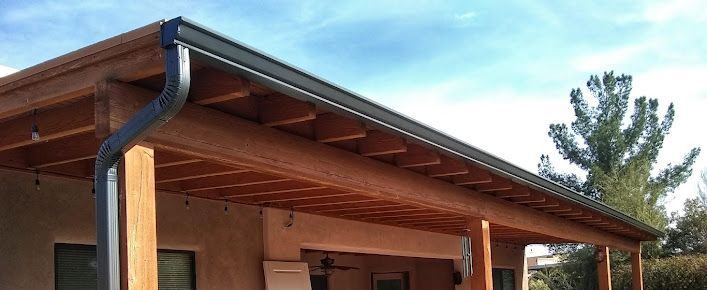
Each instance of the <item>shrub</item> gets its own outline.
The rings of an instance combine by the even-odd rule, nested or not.
[[[707,289],[707,255],[686,255],[657,259],[643,260],[643,269],[644,289],[649,290],[676,289]],[[631,266],[618,266],[614,271],[613,289],[621,290],[624,289],[631,289]]]

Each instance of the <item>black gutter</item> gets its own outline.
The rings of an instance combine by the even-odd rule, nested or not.
[[[573,203],[585,206],[631,225],[656,236],[663,236],[661,231],[622,213],[602,203],[587,197],[573,190],[518,167],[509,162],[412,119],[384,106],[346,89],[329,82],[301,69],[185,18],[181,17],[174,19],[180,21],[180,27],[176,37],[176,42],[190,48],[194,59],[225,71],[241,75],[264,84],[283,93],[304,101],[312,102],[325,108],[376,124],[385,129],[402,134],[410,138],[437,148],[475,163],[515,181],[554,194],[557,198]]]
[[[179,25],[179,20],[175,19],[162,24],[161,31],[161,44],[165,51],[165,67],[166,81],[164,89],[159,96],[138,112],[123,126],[105,140],[98,151],[95,166],[96,215],[97,239],[97,267],[98,289],[105,290],[120,290],[119,219],[118,164],[124,153],[156,130],[174,116],[181,109],[187,98],[190,84],[190,68],[189,49],[175,42],[175,37],[178,33]]]

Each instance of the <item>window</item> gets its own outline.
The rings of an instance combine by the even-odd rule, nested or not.
[[[68,289],[74,289],[78,290],[89,289],[97,289],[97,276],[96,247],[92,245],[55,244],[55,289],[59,290]],[[195,268],[195,263],[194,252],[186,251],[158,250],[158,289],[171,290],[175,290],[196,289]]]
[[[515,274],[513,269],[492,268],[492,272],[493,284],[493,289],[504,290],[515,290]]]

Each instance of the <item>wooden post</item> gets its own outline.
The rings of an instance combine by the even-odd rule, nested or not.
[[[471,277],[471,290],[491,290],[493,286],[492,273],[491,248],[490,238],[489,221],[477,218],[473,218],[468,220],[469,233],[471,240],[471,249],[473,273]]]
[[[632,290],[643,290],[642,264],[641,255],[641,251],[637,252],[632,252],[631,255],[632,269],[631,267],[632,273]]]
[[[120,179],[122,187],[121,206],[121,280],[122,289],[145,289],[156,290],[158,286],[157,273],[156,219],[155,204],[155,183],[154,150],[150,145],[141,144],[135,146],[125,154]]]
[[[609,248],[605,246],[596,246],[597,269],[599,286],[599,290],[612,290],[611,282],[610,259],[609,252]]]

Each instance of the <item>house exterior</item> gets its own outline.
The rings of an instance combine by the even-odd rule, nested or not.
[[[0,289],[190,289],[527,289],[525,245],[539,243],[583,243],[597,245],[597,264],[601,289],[611,289],[608,248],[631,252],[635,289],[642,289],[640,241],[655,240],[661,232],[622,213],[453,138],[347,90],[186,19],[178,18],[153,23],[0,79],[0,243]]]

